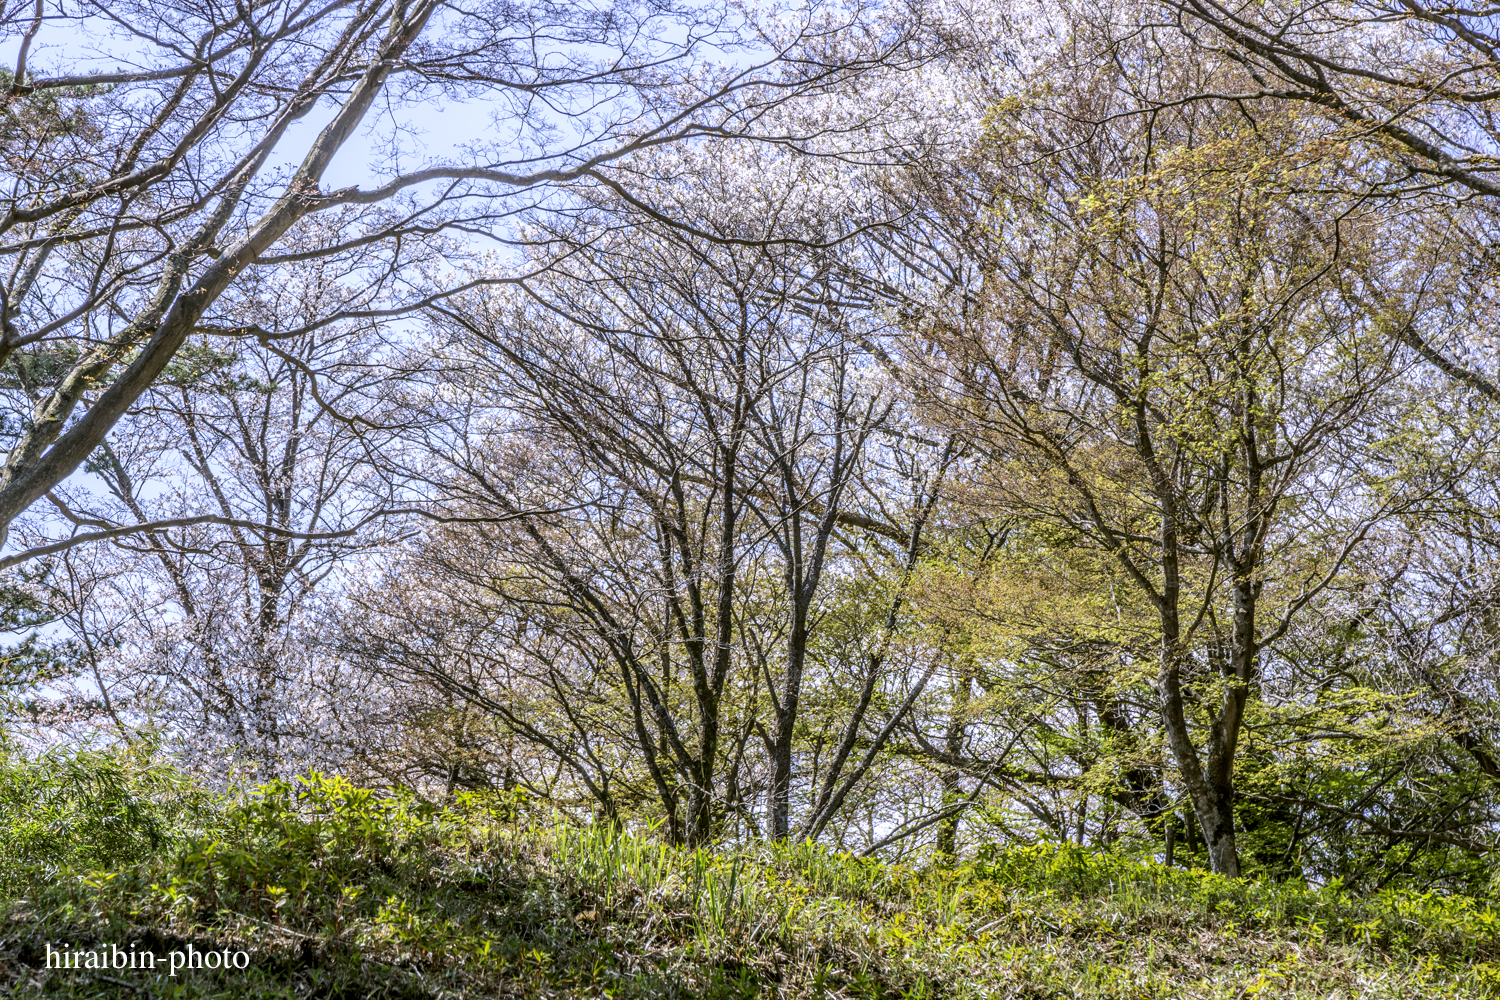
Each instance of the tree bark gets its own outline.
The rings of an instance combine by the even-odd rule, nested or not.
[[[951,863],[956,860],[958,835],[962,812],[957,806],[964,793],[959,783],[963,771],[957,768],[948,768],[940,777],[942,792],[941,808],[954,810],[940,822],[937,832],[936,851],[940,861]],[[954,697],[944,741],[945,752],[952,758],[958,758],[962,753],[972,686],[972,667],[966,657],[955,679]]]

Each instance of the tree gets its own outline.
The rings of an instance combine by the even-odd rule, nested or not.
[[[1453,247],[1482,274],[1492,269],[1492,237],[1500,179],[1495,172],[1500,139],[1495,112],[1500,93],[1495,54],[1500,42],[1493,16],[1486,9],[1427,5],[1409,0],[1390,5],[1362,1],[1232,6],[1209,0],[1153,0],[1101,18],[1089,17],[1076,22],[1087,42],[1125,64],[1144,59],[1155,64],[1200,63],[1218,68],[1218,76],[1195,91],[1167,96],[1155,89],[1150,73],[1136,74],[1129,84],[1139,99],[1140,113],[1176,100],[1233,101],[1247,116],[1280,115],[1287,106],[1299,106],[1330,141],[1346,144],[1363,164],[1342,181],[1345,187],[1424,202],[1438,213],[1465,216],[1472,243]],[[1456,338],[1417,323],[1390,332],[1453,381],[1500,401],[1500,391],[1484,345],[1467,332]]]
[[[1386,406],[1403,369],[1402,349],[1388,332],[1410,323],[1430,303],[1433,251],[1392,238],[1402,229],[1369,201],[1329,202],[1300,192],[1337,187],[1320,179],[1346,169],[1341,157],[1319,148],[1293,115],[1249,129],[1209,104],[1064,136],[1067,124],[1016,114],[997,127],[990,155],[1002,164],[982,314],[958,320],[932,310],[916,332],[907,361],[934,419],[987,449],[993,502],[1013,515],[1049,523],[1110,554],[1155,612],[1158,645],[1155,691],[1168,745],[1217,871],[1237,876],[1234,767],[1248,703],[1260,682],[1262,655],[1314,596],[1330,583],[1371,526],[1404,500],[1370,479],[1369,461],[1346,449],[1353,437],[1379,438]],[[1083,120],[1103,117],[1086,93]],[[1011,171],[1040,152],[1041,169]]]
[[[73,550],[60,556],[72,585],[70,631],[86,653],[93,678],[123,731],[150,722],[169,730],[188,759],[214,759],[225,753],[249,756],[271,775],[325,760],[319,716],[338,695],[333,666],[310,655],[305,633],[319,587],[383,537],[366,529],[369,510],[394,510],[392,486],[369,461],[381,435],[336,419],[317,399],[312,370],[342,390],[326,400],[338,406],[375,386],[380,374],[364,363],[374,345],[368,328],[282,342],[276,353],[241,349],[236,355],[190,344],[87,464],[97,493],[77,484],[47,494],[60,515],[82,529],[123,524],[138,530],[115,537],[109,554],[83,559]],[[337,285],[319,287],[317,268],[306,269],[264,304],[257,317],[271,330],[295,314],[315,311]],[[379,418],[378,409],[361,405],[365,418]]]
[[[820,640],[841,577],[865,578],[871,561],[911,566],[930,499],[879,511],[875,480],[913,474],[872,466],[894,405],[851,333],[821,254],[756,245],[768,214],[818,242],[841,221],[784,187],[775,173],[786,164],[766,156],[766,186],[705,206],[691,219],[707,238],[657,228],[626,202],[601,201],[586,227],[552,227],[546,237],[562,260],[529,288],[534,298],[476,297],[440,310],[447,391],[435,397],[423,450],[436,459],[423,470],[435,495],[480,518],[497,512],[511,519],[503,529],[458,529],[423,551],[422,564],[474,603],[467,617],[504,633],[512,652],[476,669],[490,680],[451,687],[569,765],[611,816],[622,810],[611,790],[642,780],[678,839],[702,843],[730,817],[780,839],[794,829],[805,691],[819,668]],[[871,764],[852,756],[885,669],[883,644],[897,621],[877,621],[869,661],[855,678],[865,688],[799,834],[817,836]],[[724,150],[710,150],[692,176],[710,193],[742,167]],[[767,796],[763,814],[748,800],[752,789]],[[407,652],[381,659],[392,672]],[[896,616],[904,578],[889,598]],[[433,675],[445,685],[455,678],[446,667]],[[625,750],[602,751],[606,738]]]
[[[1393,6],[1361,2],[1309,3],[1233,8],[1207,0],[1169,0],[1133,10],[1137,22],[1159,27],[1163,10],[1184,44],[1173,53],[1184,61],[1202,58],[1239,70],[1213,95],[1218,99],[1299,102],[1319,111],[1353,142],[1372,141],[1390,157],[1362,179],[1391,187],[1453,187],[1488,196],[1500,194],[1494,159],[1499,138],[1492,109],[1499,96],[1495,54],[1500,38],[1489,12],[1454,7],[1440,8],[1406,0]]]
[[[525,4],[415,0],[307,3],[127,5],[60,0],[53,6],[9,5],[2,25],[21,44],[2,96],[8,189],[0,199],[0,254],[13,260],[0,297],[0,360],[18,385],[7,391],[7,456],[0,474],[0,543],[16,517],[82,465],[194,334],[269,344],[351,318],[390,320],[477,283],[514,280],[466,271],[480,237],[507,243],[509,219],[529,204],[567,204],[569,185],[588,181],[626,191],[628,157],[640,151],[710,135],[726,140],[756,137],[760,114],[788,97],[837,87],[853,72],[900,57],[903,32],[811,8],[764,26],[715,9],[645,3]],[[269,267],[307,259],[336,261],[354,293],[295,330],[268,331],[245,317],[236,292]],[[404,170],[420,150],[402,137],[410,125],[395,116],[434,104],[494,114],[494,129],[452,155]],[[391,118],[371,180],[329,188],[360,127]],[[84,37],[108,68],[94,73],[38,72],[49,44],[76,50]],[[703,58],[713,51],[734,57],[716,69]],[[314,136],[302,140],[298,122],[319,123]],[[796,132],[769,137],[795,144]]]

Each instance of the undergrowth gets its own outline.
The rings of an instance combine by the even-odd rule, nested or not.
[[[1336,886],[1318,889],[1240,881],[1065,847],[991,847],[964,866],[915,868],[853,858],[810,844],[749,844],[710,850],[667,847],[649,831],[573,826],[539,816],[514,796],[462,794],[439,806],[317,774],[232,795],[212,795],[144,752],[86,750],[25,759],[11,751],[0,763],[0,989],[18,997],[584,997],[1153,998],[1500,997],[1500,916],[1488,902],[1398,891],[1357,898]],[[248,969],[166,973],[45,969],[46,949],[73,948],[244,950]]]

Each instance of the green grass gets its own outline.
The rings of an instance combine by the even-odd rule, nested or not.
[[[504,798],[463,795],[443,808],[373,793],[321,775],[235,797],[215,797],[143,754],[87,752],[26,761],[11,753],[0,768],[0,991],[19,997],[557,997],[1206,998],[1500,997],[1500,914],[1469,898],[1393,893],[1359,899],[1342,892],[1241,882],[1071,849],[992,849],[959,869],[915,869],[856,859],[811,845],[750,845],[711,852],[667,848],[647,832],[567,827]],[[75,947],[243,949],[252,956],[249,970],[161,975],[40,969],[45,946]]]

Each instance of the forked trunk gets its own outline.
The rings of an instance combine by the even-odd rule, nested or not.
[[[1208,850],[1211,867],[1215,873],[1238,878],[1240,871],[1234,833],[1234,793],[1232,777],[1233,744],[1226,757],[1220,744],[1214,747],[1206,770],[1190,736],[1183,699],[1178,654],[1171,643],[1164,643],[1161,672],[1157,681],[1158,694],[1168,745],[1185,786]],[[1215,725],[1216,734],[1229,721],[1237,732],[1238,718],[1227,719],[1221,714]]]
[[[1233,789],[1231,781],[1224,787],[1208,789],[1207,801],[1200,804],[1195,798],[1195,810],[1208,852],[1211,869],[1218,874],[1233,878],[1241,877],[1234,828]]]

